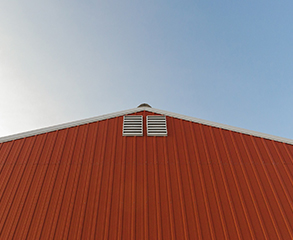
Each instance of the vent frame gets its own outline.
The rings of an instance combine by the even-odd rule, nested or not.
[[[123,118],[123,124],[122,135],[125,136],[143,136],[143,116],[141,115],[124,115]]]
[[[164,115],[147,115],[146,121],[147,129],[147,136],[167,136],[168,134],[167,129],[167,125],[166,116]]]

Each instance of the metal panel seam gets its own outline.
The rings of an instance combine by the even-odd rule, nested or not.
[[[189,239],[189,237],[186,215],[186,210],[184,204],[184,199],[182,187],[182,182],[181,177],[180,166],[178,156],[177,142],[175,137],[173,141],[175,155],[176,167],[176,172],[179,189],[180,203],[181,208],[182,218],[184,229],[185,239]],[[175,130],[174,123],[168,125],[175,133]]]
[[[235,170],[232,164],[231,163],[232,160],[227,147],[227,144],[223,135],[222,130],[220,130],[220,133],[221,137],[225,150],[225,151],[227,155],[230,168],[233,175],[234,180],[241,203],[243,211],[244,211],[246,221],[249,227],[250,233],[252,238],[255,239],[256,239],[256,237],[254,233],[253,229],[249,220],[249,219],[246,207],[244,203],[244,201],[242,193],[240,189],[239,183],[237,179],[237,175],[235,174]],[[213,136],[214,144],[215,144],[214,134]]]
[[[199,238],[201,238],[203,237],[201,231],[201,229],[199,223],[200,222],[199,218],[198,214],[199,215],[196,198],[195,193],[195,189],[191,171],[190,161],[190,157],[188,153],[187,148],[186,136],[182,121],[181,119],[180,121],[181,130],[183,137],[183,144],[184,148],[185,156],[187,160],[188,177],[190,186],[190,190],[192,198],[193,208],[196,224],[197,230],[197,234]],[[189,123],[188,126],[190,126]]]
[[[272,211],[269,204],[268,203],[267,198],[265,194],[265,192],[261,183],[261,181],[259,178],[259,176],[256,169],[255,168],[252,162],[252,158],[251,154],[248,149],[247,145],[242,135],[240,135],[242,142],[245,148],[245,149],[250,161],[249,161],[251,166],[253,170],[254,176],[256,177],[257,183],[261,192],[262,197],[265,203],[265,205],[268,211],[269,215],[274,227],[274,229],[276,233],[280,240],[281,239],[280,232],[279,234],[279,229],[277,228],[276,223],[272,214]],[[267,239],[269,239],[268,236],[267,237],[266,235]]]
[[[208,161],[208,166],[211,177],[213,188],[215,194],[217,206],[219,213],[221,221],[221,223],[225,238],[228,239],[229,239],[228,231],[227,228],[227,224],[224,218],[223,209],[222,203],[221,203],[220,199],[217,185],[215,181],[215,174],[213,169],[212,168],[211,163],[210,165]],[[207,159],[211,159],[207,149],[207,141],[201,125],[198,127],[200,128],[200,132],[204,147],[205,154],[207,158]],[[220,167],[222,175],[223,183],[224,181],[224,185],[226,192],[226,196],[227,194],[230,204],[231,202],[231,201],[227,192],[227,188],[225,179],[224,174],[222,171],[221,167]],[[219,162],[219,156],[214,143],[213,146],[215,148],[218,160]],[[232,216],[233,214],[233,209],[232,211]],[[212,131],[209,128],[210,132]]]

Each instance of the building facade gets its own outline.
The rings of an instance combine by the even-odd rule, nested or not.
[[[7,137],[0,139],[0,239],[217,239],[293,239],[293,141],[172,113],[144,105],[133,109]]]

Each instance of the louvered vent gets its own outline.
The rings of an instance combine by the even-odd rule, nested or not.
[[[166,117],[164,116],[154,115],[151,115],[147,116],[147,135],[150,136],[167,136],[167,130],[166,121]]]
[[[143,136],[143,116],[137,115],[132,115],[130,116],[124,116],[123,127],[123,136]]]

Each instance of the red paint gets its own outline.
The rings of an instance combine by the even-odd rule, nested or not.
[[[106,120],[12,141],[0,144],[0,239],[7,239],[139,239],[293,239],[293,146],[287,144],[234,132],[183,120],[167,117],[168,137],[147,137],[144,125],[144,137],[122,137],[122,116]],[[152,113],[144,111],[136,114],[145,116]]]

